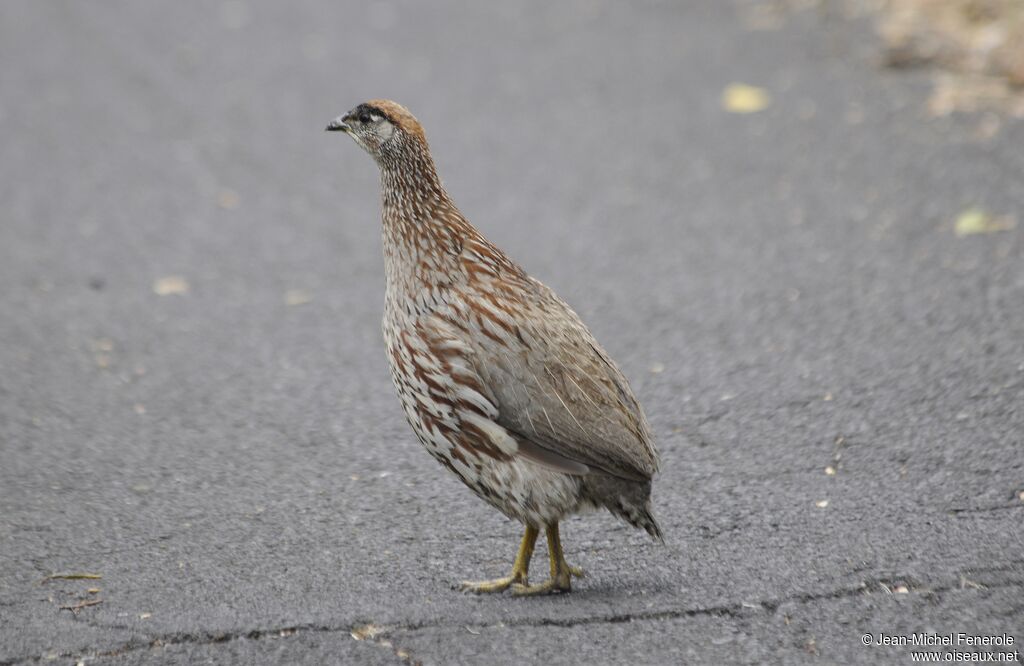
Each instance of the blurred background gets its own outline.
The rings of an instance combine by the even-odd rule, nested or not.
[[[145,659],[381,663],[548,657],[571,645],[579,658],[758,662],[821,658],[850,663],[881,658],[859,645],[861,631],[913,630],[922,617],[940,630],[1007,630],[1021,625],[1024,387],[1024,136],[1022,2],[982,0],[422,3],[229,0],[203,3],[11,1],[0,5],[0,644],[0,664],[48,656],[130,663]],[[655,489],[655,510],[670,536],[661,548],[604,515],[571,521],[564,537],[569,556],[591,572],[570,598],[522,604],[458,596],[451,583],[504,572],[519,529],[479,502],[424,453],[406,426],[388,377],[380,333],[383,286],[376,165],[348,140],[322,131],[329,120],[369,98],[402,102],[423,122],[446,187],[471,222],[576,309],[630,377],[656,431],[665,470]]]

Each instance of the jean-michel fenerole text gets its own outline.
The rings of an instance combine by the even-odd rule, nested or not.
[[[979,646],[1011,646],[1015,644],[1014,636],[1005,633],[988,635],[976,635],[963,632],[947,633],[917,632],[906,635],[879,633],[873,635],[873,644],[879,646],[885,645],[892,646],[956,646],[960,647]]]

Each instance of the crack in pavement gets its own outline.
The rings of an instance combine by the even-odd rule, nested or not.
[[[66,651],[58,654],[50,653],[43,655],[20,657],[8,660],[0,659],[0,666],[11,666],[50,660],[54,658],[83,659],[87,657],[92,658],[113,657],[137,651],[178,644],[213,645],[244,639],[257,640],[273,636],[285,637],[300,633],[326,633],[352,630],[350,626],[338,627],[314,624],[304,624],[278,628],[217,632],[195,632],[155,635],[149,635],[143,639],[131,640],[113,649],[93,652],[81,649]],[[95,627],[108,628],[107,624],[87,623]]]
[[[1015,504],[1007,504],[978,507],[974,507],[952,508],[947,511],[955,516],[966,514],[982,513],[1024,509],[1024,503],[1019,503]]]
[[[527,617],[495,623],[451,621],[427,621],[380,627],[380,631],[370,638],[377,645],[392,650],[402,664],[419,664],[408,651],[398,648],[390,639],[397,634],[429,629],[464,628],[480,629],[516,627],[559,627],[563,628],[605,623],[609,624],[639,621],[658,621],[700,616],[735,618],[759,609],[773,615],[786,603],[809,604],[831,600],[870,595],[874,588],[892,594],[900,585],[922,594],[938,594],[956,590],[979,589],[965,584],[967,574],[1020,572],[1024,559],[996,567],[972,568],[957,575],[955,582],[933,586],[918,583],[912,576],[897,576],[865,579],[860,585],[818,593],[803,593],[775,599],[692,608],[655,610],[632,613],[612,614],[567,618],[539,618]],[[95,651],[80,649],[0,660],[0,666],[14,666],[61,658],[75,659],[111,657],[175,644],[216,645],[236,640],[258,640],[277,637],[284,638],[303,633],[354,633],[357,628],[368,624],[362,622],[331,625],[310,623],[273,628],[217,632],[194,632],[153,635],[129,641],[111,650]],[[1024,587],[1023,578],[1016,580],[991,581],[983,584],[982,589],[996,589],[1006,587]],[[91,626],[106,628],[105,625],[87,622]],[[364,640],[353,635],[354,640]]]

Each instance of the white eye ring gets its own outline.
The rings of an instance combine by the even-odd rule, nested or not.
[[[375,123],[380,121],[382,118],[382,116],[374,114],[371,114],[370,117],[371,122]]]

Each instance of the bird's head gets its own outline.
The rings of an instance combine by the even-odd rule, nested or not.
[[[426,148],[426,140],[422,127],[413,115],[402,106],[392,101],[379,99],[369,101],[336,118],[326,127],[326,131],[343,131],[379,162],[384,162],[391,158],[400,157],[402,152],[417,144]]]

